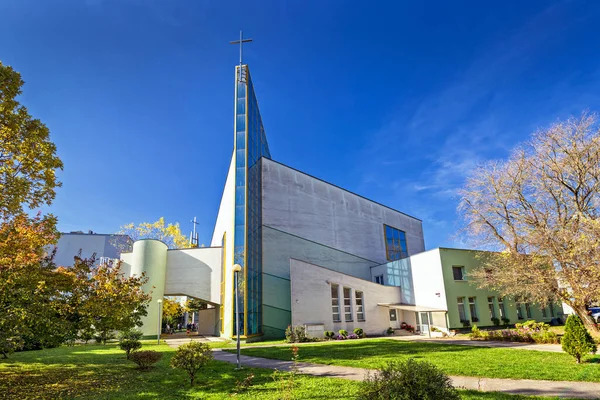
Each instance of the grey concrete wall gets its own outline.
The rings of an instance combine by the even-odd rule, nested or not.
[[[262,229],[263,241],[263,331],[266,337],[282,337],[286,327],[291,323],[290,282],[290,259],[293,258],[322,266],[334,270],[357,276],[363,279],[370,280],[370,269],[375,263],[371,261],[325,246],[307,240],[263,225]]]
[[[166,279],[164,293],[168,296],[188,296],[193,297],[216,304],[220,302],[221,247],[211,247],[209,248],[203,248],[172,250],[167,250],[167,258]]]
[[[421,221],[415,218],[389,208],[271,160],[264,159],[262,164],[263,204],[263,224],[342,251],[380,263],[386,262],[383,224],[389,225],[406,232],[408,254],[414,254],[424,251],[424,241]]]
[[[401,291],[400,287],[384,286],[301,261],[290,259],[291,284],[292,325],[313,324],[323,324],[326,330],[338,332],[341,328],[350,332],[355,328],[362,328],[367,334],[376,335],[382,334],[390,325],[388,308],[376,305],[380,303],[398,303],[401,299]],[[339,284],[340,308],[342,322],[333,322],[331,291],[331,284]],[[343,287],[351,288],[353,322],[345,322],[343,305]],[[356,290],[362,291],[365,317],[365,322],[357,321],[355,294]]]
[[[198,311],[198,334],[203,335],[218,335],[218,330],[219,317],[218,315],[219,311],[218,307]]]

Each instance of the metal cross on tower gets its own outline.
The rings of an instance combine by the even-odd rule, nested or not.
[[[198,242],[198,234],[196,231],[196,225],[199,225],[199,222],[196,221],[196,217],[193,217],[195,218],[189,222],[192,222],[193,224],[193,230],[190,234],[190,247],[198,247],[199,243]]]
[[[230,44],[239,44],[240,46],[240,57],[239,61],[241,67],[242,64],[243,44],[244,43],[250,42],[252,41],[251,37],[250,39],[244,39],[242,30],[240,30],[240,39],[235,41],[231,41]]]

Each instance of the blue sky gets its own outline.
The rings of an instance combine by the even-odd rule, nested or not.
[[[108,233],[129,222],[153,221],[163,216],[170,222],[179,221],[185,234],[192,228],[188,221],[196,215],[200,223],[200,242],[209,244],[233,144],[233,83],[239,48],[227,44],[238,37],[240,28],[254,40],[243,52],[251,70],[272,155],[276,160],[422,219],[424,224],[426,247],[462,246],[456,192],[473,166],[488,159],[501,158],[536,129],[586,109],[600,112],[600,31],[598,27],[600,3],[589,1],[524,1],[484,2],[479,1],[367,2],[329,1],[74,0],[0,0],[0,60],[21,72],[26,83],[22,100],[32,114],[47,123],[66,167],[60,175],[63,184],[50,210],[58,216],[61,231],[86,230]]]

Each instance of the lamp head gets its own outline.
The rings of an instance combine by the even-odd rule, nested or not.
[[[235,272],[240,272],[242,269],[241,265],[237,264],[234,264],[232,270]]]
[[[161,304],[163,300],[162,299],[158,299],[157,302],[159,304]]]

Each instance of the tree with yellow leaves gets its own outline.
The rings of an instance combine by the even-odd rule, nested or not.
[[[179,223],[171,224],[166,225],[164,217],[161,217],[153,223],[143,222],[136,226],[133,222],[129,224],[122,226],[117,233],[127,235],[134,241],[145,239],[154,239],[159,240],[166,244],[169,249],[174,249],[189,248],[190,246],[188,238],[181,233]],[[130,251],[130,249],[121,249],[121,251]]]

